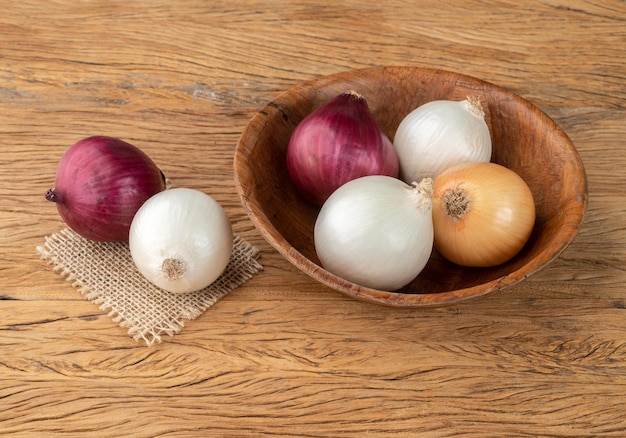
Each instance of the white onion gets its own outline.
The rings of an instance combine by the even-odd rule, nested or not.
[[[432,180],[426,179],[418,185],[410,186],[393,177],[376,175],[358,178],[345,184],[335,191],[323,205],[315,224],[314,239],[317,254],[323,267],[338,276],[359,285],[382,290],[396,290],[407,284],[421,272],[429,259],[433,245],[432,200]]]
[[[393,143],[398,155],[400,167],[400,177],[409,184],[427,177],[433,179],[444,170],[454,165],[466,162],[487,162],[491,160],[492,144],[489,129],[484,119],[484,114],[478,98],[469,97],[463,101],[438,100],[429,102],[415,109],[402,120],[396,132]]]
[[[225,210],[212,198],[203,192],[186,188],[174,188],[158,193],[146,201],[140,208],[132,220],[129,236],[129,245],[132,258],[138,270],[148,281],[165,290],[174,293],[184,293],[196,291],[207,287],[218,278],[225,269],[231,257],[233,245],[233,232]]]

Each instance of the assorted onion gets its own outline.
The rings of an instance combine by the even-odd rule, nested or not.
[[[471,97],[461,102],[442,100],[427,103],[410,112],[398,125],[393,144],[379,128],[363,96],[350,91],[341,94],[307,116],[293,131],[286,153],[288,172],[296,188],[309,201],[321,207],[314,228],[314,246],[321,264],[328,271],[358,285],[376,289],[394,291],[408,284],[425,268],[434,247],[445,258],[456,264],[473,267],[488,267],[504,263],[519,253],[530,237],[535,221],[535,204],[529,187],[519,175],[506,167],[490,162],[492,147],[490,135],[479,100]],[[46,199],[56,203],[59,213],[68,226],[85,238],[97,241],[128,241],[132,258],[138,270],[148,281],[169,292],[184,293],[200,290],[214,282],[228,265],[233,250],[233,231],[225,211],[213,198],[197,190],[182,188],[165,190],[165,177],[147,155],[133,145],[112,137],[94,136],[79,141],[67,151],[59,164],[54,188],[46,192]]]
[[[349,181],[362,176],[373,175],[385,175],[397,177],[399,169],[398,158],[392,143],[379,128],[371,113],[365,98],[354,91],[349,91],[338,96],[314,111],[302,120],[295,129],[290,139],[286,155],[288,172],[298,191],[309,201],[319,206],[339,187]]]
[[[333,193],[323,203],[314,227],[314,244],[321,265],[330,272],[356,284],[377,289],[398,290],[414,279],[424,268],[430,257],[433,246],[447,259],[460,265],[476,267],[494,266],[508,261],[518,253],[528,240],[535,222],[535,208],[532,193],[522,178],[510,169],[491,162],[492,146],[490,133],[478,98],[469,97],[463,101],[438,100],[422,105],[407,115],[397,129],[393,145],[397,154],[400,172],[398,176],[363,176],[346,182],[334,181],[339,186],[333,191],[327,188],[327,176],[319,171],[324,167],[319,159],[307,161],[315,164],[303,190]],[[330,127],[316,121],[313,125],[315,151],[322,151],[343,125]],[[342,148],[337,148],[327,169],[336,173],[352,159],[351,155],[342,156]],[[301,177],[289,169],[297,186],[303,186]],[[304,130],[294,132],[297,140],[307,139]],[[288,165],[292,162],[288,151]],[[329,114],[336,115],[334,108]]]
[[[463,101],[440,100],[428,102],[412,111],[402,120],[396,132],[393,143],[399,159],[401,179],[408,183],[427,177],[434,178],[442,171],[456,164],[467,162],[487,162],[491,160],[492,146],[490,133],[484,118],[484,113],[478,98],[470,97]]]
[[[148,198],[165,189],[165,178],[161,171],[147,155],[135,146],[116,138],[101,136],[93,136],[79,141],[66,152],[59,163],[56,175],[55,187],[46,193],[46,199],[56,203],[60,215],[67,225],[81,236],[94,241],[127,241],[131,222],[136,212]]]
[[[432,199],[432,180],[426,179],[419,184],[410,186],[396,178],[385,176],[366,176],[348,182],[335,191],[323,205],[315,223],[314,236],[315,249],[323,267],[334,274],[359,285],[382,290],[396,290],[407,284],[420,273],[426,264],[432,251],[434,234],[431,211]]]
[[[435,240],[435,247],[445,258],[459,265],[474,267],[487,267],[501,264],[509,260],[519,252],[528,240],[535,222],[535,205],[531,191],[523,179],[515,172],[501,165],[490,162],[488,163],[465,163],[451,167],[443,172],[434,180],[433,213]]]
[[[227,216],[220,204],[207,194],[196,190],[185,188],[173,188],[156,194],[144,203],[134,217],[130,230],[129,245],[132,258],[139,271],[148,281],[165,290],[174,293],[186,293],[203,289],[215,281],[227,267],[233,249],[233,232]]]

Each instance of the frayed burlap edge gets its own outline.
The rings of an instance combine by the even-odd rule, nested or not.
[[[227,268],[216,281],[203,290],[187,294],[174,294],[164,291],[148,282],[137,270],[132,260],[127,243],[115,242],[94,242],[83,238],[69,229],[65,229],[46,237],[43,245],[36,248],[39,255],[53,267],[53,271],[63,277],[89,301],[99,306],[115,323],[128,330],[128,334],[136,340],[143,340],[148,346],[162,342],[162,335],[174,336],[184,328],[185,322],[197,318],[231,291],[245,283],[263,268],[258,262],[259,250],[236,234],[233,243],[233,252]]]

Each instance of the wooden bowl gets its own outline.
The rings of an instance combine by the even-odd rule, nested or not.
[[[588,195],[585,172],[580,157],[566,134],[543,112],[522,98],[502,88],[481,80],[452,72],[410,67],[385,67],[349,71],[309,81],[281,94],[256,114],[244,130],[236,150],[234,165],[236,186],[245,209],[262,236],[290,262],[316,280],[342,293],[360,300],[389,306],[406,307],[435,307],[449,305],[485,295],[514,284],[543,268],[560,254],[577,234],[585,213]],[[463,100],[469,95],[480,97],[492,137],[493,149],[492,160],[513,170],[523,177],[532,191],[536,205],[536,221],[531,237],[520,253],[507,263],[491,268],[469,268],[459,266],[445,260],[435,250],[424,270],[408,285],[397,291],[384,291],[359,286],[322,269],[314,248],[313,229],[319,209],[306,202],[300,197],[290,179],[286,166],[286,148],[294,128],[308,114],[337,95],[353,88],[365,97],[378,124],[392,141],[400,121],[413,109],[429,101],[442,99]]]

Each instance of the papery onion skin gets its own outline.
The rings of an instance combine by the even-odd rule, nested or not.
[[[399,158],[400,170],[400,178],[409,184],[427,177],[434,178],[446,168],[465,162],[487,162],[491,160],[492,146],[490,132],[484,118],[484,112],[478,98],[470,97],[462,101],[440,100],[427,102],[410,112],[401,122],[396,131],[393,144]]]
[[[447,259],[459,265],[471,267],[488,267],[500,265],[513,258],[524,246],[530,237],[536,218],[535,205],[532,193],[525,181],[515,172],[501,165],[491,163],[465,163],[451,167],[443,172],[434,180],[433,215],[435,247],[439,253]]]
[[[321,206],[331,193],[348,181],[362,176],[373,175],[384,175],[397,177],[399,173],[398,157],[391,141],[379,128],[371,113],[365,98],[354,91],[341,94],[307,116],[296,127],[289,141],[287,152],[287,169],[294,184],[303,197],[317,206]]]
[[[129,246],[132,259],[140,273],[149,281],[161,289],[173,293],[187,293],[200,290],[210,285],[221,275],[228,265],[233,250],[233,231],[226,213],[219,203],[210,196],[198,190],[186,188],[172,188],[159,193],[147,200],[141,207],[133,219],[129,236]]]
[[[386,176],[367,176],[350,181],[333,193],[323,205],[317,218],[314,230],[315,249],[323,267],[333,274],[358,285],[388,291],[397,290],[409,283],[423,270],[431,254],[433,245],[432,204],[432,180],[425,180],[417,187],[412,187],[395,178]]]
[[[116,138],[104,136],[92,136],[79,141],[66,152],[58,165],[54,189],[47,190],[45,198],[56,203],[59,214],[67,225],[81,236],[94,241],[127,241],[131,222],[135,213],[148,198],[165,189],[165,179],[163,173],[145,153],[133,145]]]

